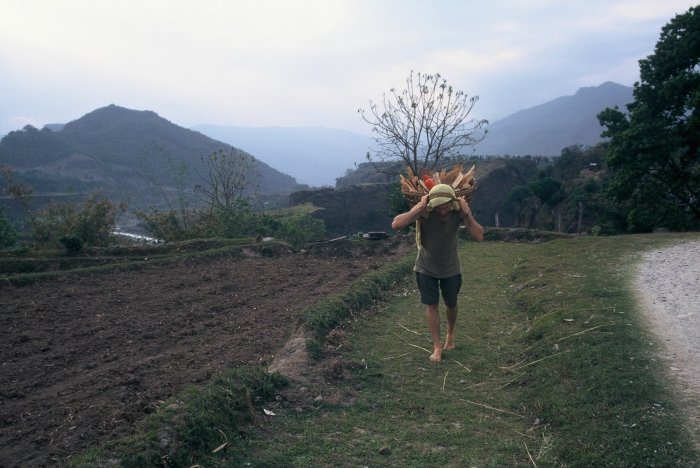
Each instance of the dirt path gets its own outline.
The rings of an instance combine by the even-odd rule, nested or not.
[[[672,247],[652,251],[645,254],[638,270],[636,285],[643,308],[653,331],[662,345],[661,355],[665,362],[668,373],[673,379],[688,420],[688,425],[697,446],[700,450],[700,241],[686,241]]]

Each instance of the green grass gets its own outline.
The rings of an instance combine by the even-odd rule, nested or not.
[[[222,373],[202,387],[192,387],[162,404],[157,412],[140,423],[132,436],[120,439],[72,458],[67,465],[77,467],[114,466],[137,467],[168,466],[191,466],[197,463],[215,463],[219,458],[217,447],[234,454],[243,443],[246,429],[260,416],[260,406],[272,399],[277,390],[287,385],[286,379],[276,374],[268,374],[261,368],[241,368]]]
[[[445,353],[440,364],[429,363],[430,345],[423,311],[411,275],[398,279],[407,269],[407,259],[360,278],[346,290],[301,314],[316,336],[317,350],[335,378],[324,383],[291,383],[288,394],[304,396],[280,401],[273,399],[283,381],[244,369],[178,396],[144,421],[136,434],[73,460],[76,466],[110,465],[151,466],[165,462],[170,466],[544,466],[695,466],[699,463],[655,356],[656,344],[641,321],[629,283],[641,251],[700,236],[691,234],[570,238],[535,243],[465,242],[460,249],[465,273],[457,329],[457,349]],[[264,404],[277,414],[261,420],[258,405]],[[376,302],[390,285],[396,285],[385,302]]]
[[[698,461],[654,354],[655,346],[641,322],[628,284],[640,251],[692,236],[576,237],[542,243],[465,243],[461,251],[465,274],[458,325],[458,349],[445,354],[443,363],[432,365],[428,360],[430,345],[422,307],[410,278],[385,309],[347,324],[344,331],[350,339],[341,356],[353,371],[353,379],[341,380],[336,389],[316,388],[321,397],[314,410],[297,412],[293,403],[280,408],[270,423],[259,428],[259,435],[247,438],[247,452],[236,457],[252,466],[570,466],[695,466]],[[323,392],[343,394],[351,405],[323,397]]]
[[[313,335],[306,346],[313,358],[320,358],[324,339],[329,332],[341,324],[346,319],[353,314],[370,307],[381,298],[412,270],[414,262],[413,256],[406,256],[393,263],[384,265],[376,271],[364,275],[352,283],[343,291],[324,300],[301,312],[302,319]]]

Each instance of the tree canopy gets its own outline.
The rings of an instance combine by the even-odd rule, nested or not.
[[[469,97],[464,92],[454,90],[440,74],[424,74],[411,72],[406,81],[406,88],[401,91],[391,88],[388,94],[384,94],[381,103],[370,102],[369,110],[358,109],[363,121],[371,125],[377,146],[375,155],[368,154],[369,159],[375,158],[381,161],[399,159],[409,166],[417,175],[421,168],[435,169],[442,158],[459,156],[465,148],[473,145],[483,139],[484,134],[483,127],[489,122],[468,117],[479,97],[475,96]]]
[[[599,114],[599,120],[606,129],[603,135],[611,138],[607,163],[614,171],[608,194],[628,208],[627,221],[629,231],[647,231],[659,225],[680,230],[700,225],[700,115],[698,108],[700,101],[700,6],[696,6],[675,17],[663,28],[653,54],[640,61],[640,81],[634,84],[634,101],[627,106],[628,113],[608,108]]]

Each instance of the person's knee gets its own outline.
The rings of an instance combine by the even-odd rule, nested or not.
[[[451,309],[456,309],[458,306],[458,291],[454,290],[445,290],[442,295],[444,304],[445,304],[446,308]]]

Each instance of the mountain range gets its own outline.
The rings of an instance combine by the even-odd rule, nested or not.
[[[131,207],[148,206],[181,188],[190,189],[201,181],[197,170],[201,165],[200,159],[222,149],[255,155],[258,193],[270,195],[277,194],[278,202],[300,187],[299,181],[312,186],[335,186],[336,181],[362,161],[373,142],[371,137],[343,130],[326,128],[285,128],[277,127],[253,128],[200,125],[194,130],[181,127],[150,111],[138,111],[109,104],[66,124],[48,125],[40,130],[30,126],[6,135],[0,142],[0,164],[13,168],[18,176],[35,188],[35,193],[83,193],[99,186],[115,199],[128,201]],[[559,155],[563,148],[573,145],[589,146],[601,141],[601,128],[595,116],[606,107],[623,107],[632,100],[632,88],[609,82],[596,87],[582,88],[573,96],[565,96],[514,114],[491,124],[487,138],[475,147],[476,155]]]
[[[475,147],[475,154],[501,156],[507,155],[516,156],[530,155],[537,156],[558,156],[564,148],[572,145],[593,146],[602,140],[601,134],[603,130],[597,118],[597,114],[607,107],[617,107],[624,111],[627,105],[633,101],[633,88],[610,82],[606,82],[598,86],[581,88],[572,96],[564,96],[534,107],[522,110],[489,125],[487,137]]]
[[[574,145],[591,146],[601,141],[602,129],[596,115],[606,107],[618,107],[622,109],[633,100],[632,88],[611,82],[606,82],[596,87],[581,88],[572,96],[564,96],[534,107],[519,111],[507,117],[489,124],[486,138],[474,147],[473,154],[487,156],[520,156],[524,155],[543,156],[558,156],[564,148]],[[335,185],[336,180],[358,164],[366,161],[366,154],[375,145],[371,137],[343,130],[317,127],[290,128],[284,127],[266,127],[254,128],[230,126],[198,125],[194,129],[213,138],[233,145],[253,154],[273,167],[292,176],[299,182],[312,186]]]

